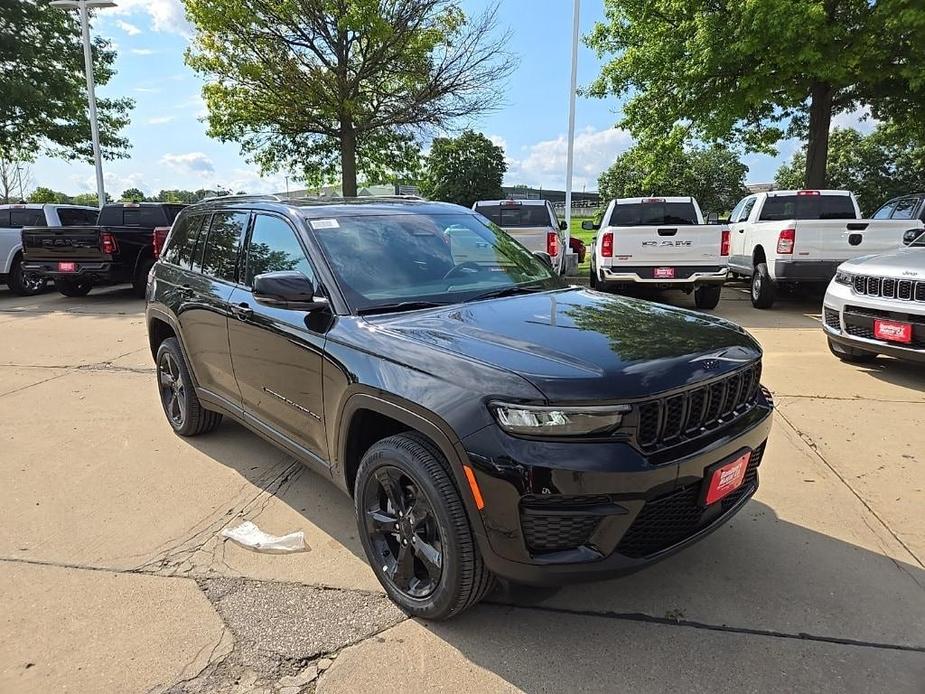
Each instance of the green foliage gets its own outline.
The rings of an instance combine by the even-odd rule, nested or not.
[[[32,155],[41,152],[71,160],[92,161],[92,154],[81,33],[76,14],[50,5],[44,0],[8,0],[0,3],[0,108],[0,157],[16,151]],[[129,122],[128,113],[133,105],[133,100],[97,98],[102,155],[108,159],[127,156],[128,140],[119,133]],[[98,37],[93,40],[94,73],[97,85],[105,85],[115,73],[113,65],[116,55],[109,42]]]
[[[294,171],[309,187],[329,182],[340,172],[345,195],[355,195],[358,172],[371,181],[415,173],[419,160],[417,140],[423,130],[435,128],[490,110],[501,98],[496,83],[509,74],[511,65],[502,50],[506,35],[494,39],[495,9],[471,20],[450,0],[287,0],[186,0],[187,14],[198,32],[185,60],[209,81],[202,90],[208,107],[208,134],[221,140],[239,142],[244,153],[264,171]]]
[[[824,180],[825,149],[831,116],[867,105],[876,119],[900,121],[908,130],[925,131],[925,21],[925,7],[920,0],[753,0],[746,2],[697,2],[673,0],[604,0],[606,20],[597,24],[585,41],[602,56],[613,55],[589,89],[592,96],[629,96],[621,122],[645,148],[676,147],[680,139],[729,143],[750,151],[775,154],[775,145],[784,137],[808,138],[813,175]]]
[[[130,202],[138,202],[145,201],[146,197],[143,191],[138,188],[133,187],[123,191],[120,197],[120,200]]]
[[[71,203],[78,205],[82,205],[98,207],[99,206],[97,193],[82,193],[71,197]],[[105,193],[105,203],[113,202],[110,193]]]
[[[425,162],[421,191],[425,197],[470,207],[479,199],[502,199],[502,179],[507,167],[503,150],[482,134],[467,129],[457,138],[435,138],[432,143],[431,151]]]
[[[869,215],[888,199],[907,193],[925,190],[925,141],[911,136],[908,130],[893,125],[880,124],[867,136],[853,129],[836,129],[831,132],[829,150],[828,185],[833,188],[850,190],[855,193],[862,211]],[[787,164],[782,165],[775,175],[775,181],[780,189],[800,189],[804,187],[805,151],[798,151]]]
[[[229,195],[230,191],[226,189],[218,188],[220,189],[198,189],[194,191],[179,189],[160,190],[157,194],[147,199],[151,201],[185,203],[192,203],[200,201],[206,198]]]
[[[56,203],[61,204],[68,203],[72,200],[65,194],[46,187],[39,186],[28,197],[28,202],[33,203]]]
[[[746,193],[745,179],[748,169],[731,150],[719,145],[685,150],[679,146],[672,151],[660,146],[653,151],[637,145],[619,156],[611,167],[600,175],[598,185],[602,199],[653,196],[694,196],[704,212],[729,212]]]

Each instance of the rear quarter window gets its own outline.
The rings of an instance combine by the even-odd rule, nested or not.
[[[10,226],[15,228],[33,226],[46,226],[45,214],[43,209],[12,209],[10,212]]]
[[[204,251],[202,266],[202,273],[209,276],[231,282],[236,282],[238,258],[242,241],[250,216],[248,212],[218,212],[213,214]]]
[[[166,262],[189,268],[201,228],[206,217],[202,215],[190,215],[179,220],[174,226],[167,241],[166,246],[161,255],[162,259]]]
[[[765,202],[760,214],[759,221],[778,221],[794,219],[799,220],[856,219],[855,208],[849,195],[782,195],[768,197]]]

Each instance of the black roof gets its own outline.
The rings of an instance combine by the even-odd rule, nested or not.
[[[199,209],[240,209],[276,211],[283,209],[291,209],[307,219],[358,216],[409,214],[444,214],[473,213],[469,209],[455,204],[412,199],[374,198],[290,199],[274,199],[270,196],[229,196],[202,201],[189,206],[188,211],[193,212]]]

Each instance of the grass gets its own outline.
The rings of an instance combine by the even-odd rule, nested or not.
[[[578,266],[578,274],[581,276],[587,276],[590,271],[590,245],[591,239],[595,237],[598,232],[596,230],[592,231],[583,230],[581,227],[582,222],[591,217],[582,218],[578,217],[572,217],[570,224],[570,235],[582,240],[588,248],[585,262]]]

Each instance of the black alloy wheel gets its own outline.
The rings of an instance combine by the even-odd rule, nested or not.
[[[179,343],[174,336],[163,341],[157,350],[156,361],[159,394],[164,412],[171,426],[177,434],[184,436],[193,436],[214,430],[222,420],[221,414],[204,408],[197,395]]]
[[[185,387],[181,378],[179,366],[175,358],[168,350],[161,355],[158,365],[158,376],[162,403],[164,410],[175,429],[181,429],[186,420],[186,411],[187,407]]]

